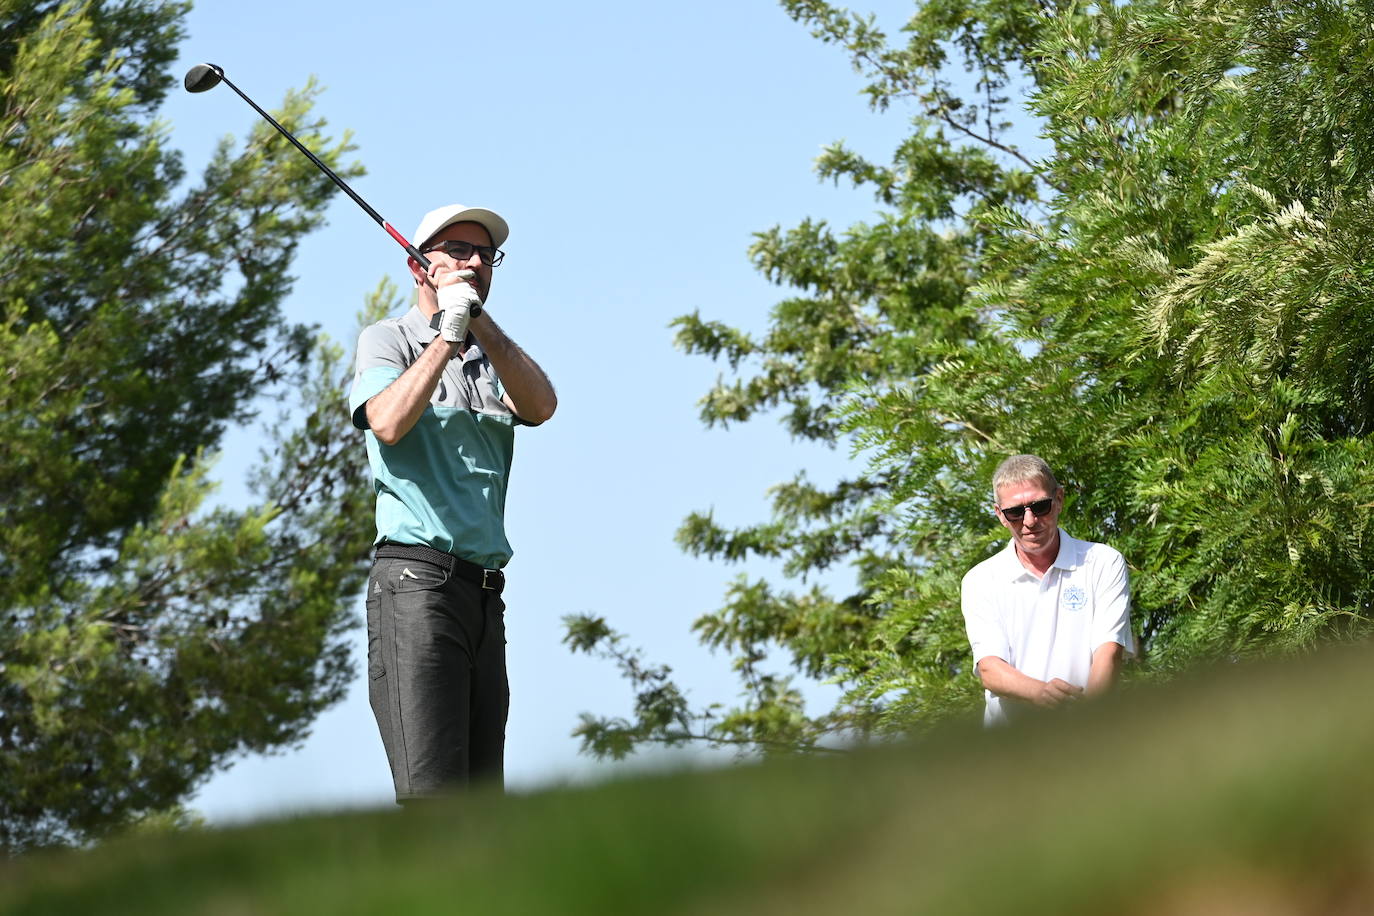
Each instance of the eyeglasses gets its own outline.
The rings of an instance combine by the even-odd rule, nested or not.
[[[450,240],[438,244],[421,251],[424,255],[437,251],[442,251],[460,262],[469,260],[474,252],[478,253],[485,264],[494,267],[500,264],[504,257],[504,252],[493,246],[475,245],[465,241]]]
[[[1051,497],[1023,505],[999,508],[999,510],[1007,520],[1014,522],[1020,522],[1028,509],[1036,517],[1045,517],[1051,510],[1055,499]]]

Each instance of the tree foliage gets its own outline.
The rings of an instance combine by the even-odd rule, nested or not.
[[[341,631],[348,621],[345,601],[360,585],[370,529],[363,467],[347,437],[340,350],[282,316],[292,256],[301,236],[319,225],[333,185],[262,123],[255,126],[241,148],[224,138],[200,181],[190,182],[155,113],[166,92],[186,4],[156,0],[95,0],[85,3],[0,0],[0,336],[0,491],[0,845],[10,850],[97,837],[151,815],[163,817],[236,752],[269,750],[301,740],[315,714],[340,697],[350,670]],[[267,398],[285,399],[291,412],[272,424],[254,484],[256,504],[238,511],[211,505],[211,467],[226,429],[247,423]],[[289,94],[275,116],[346,175],[347,141],[331,142],[310,110],[315,88]]]
[[[838,146],[820,158],[820,175],[870,189],[881,207],[877,220],[838,234],[819,221],[760,234],[752,252],[758,269],[795,294],[776,306],[762,338],[692,315],[679,320],[680,346],[727,362],[737,374],[703,399],[703,420],[724,425],[778,407],[794,435],[850,445],[865,461],[858,475],[825,489],[799,478],[774,488],[772,520],[727,531],[702,514],[688,519],[678,537],[689,552],[733,562],[750,556],[781,557],[793,578],[845,562],[858,572],[853,594],[798,593],[741,578],[720,609],[696,621],[701,639],[754,664],[772,649],[786,652],[796,673],[841,684],[845,696],[833,711],[754,736],[808,748],[829,737],[898,733],[975,704],[978,692],[958,609],[961,575],[1003,542],[989,505],[988,479],[1001,457],[1022,451],[1044,455],[1070,488],[1064,525],[1077,536],[1113,543],[1129,560],[1145,676],[1164,676],[1196,662],[1289,651],[1370,633],[1374,555],[1370,328],[1374,320],[1374,208],[1370,12],[1364,4],[1278,0],[1163,0],[1091,5],[994,0],[938,0],[920,5],[899,48],[868,20],[821,2],[784,1],[788,13],[849,53],[875,107],[913,109],[912,132],[885,167]],[[764,723],[776,700],[746,680],[740,708]],[[614,720],[581,729],[589,751],[613,754]],[[1035,132],[1046,148],[1032,157],[1012,141]]]

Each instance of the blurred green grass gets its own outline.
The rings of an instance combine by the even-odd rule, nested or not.
[[[0,913],[63,914],[528,913],[928,913],[933,914],[1374,913],[1374,651],[1346,646],[1300,660],[1219,668],[1164,687],[1134,690],[1025,727],[985,732],[971,724],[946,728],[919,742],[818,759],[773,761],[723,770],[640,777],[594,787],[511,796],[477,793],[418,810],[349,813],[113,841],[88,851],[36,855],[0,866]]]

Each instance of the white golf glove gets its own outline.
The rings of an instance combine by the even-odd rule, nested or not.
[[[437,289],[438,304],[442,312],[439,328],[440,334],[447,342],[460,343],[465,341],[470,320],[481,312],[481,299],[476,289],[466,281],[476,275],[472,270],[463,270],[458,272],[463,281],[449,285],[442,286]]]

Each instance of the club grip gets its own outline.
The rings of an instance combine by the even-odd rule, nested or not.
[[[386,232],[404,248],[410,256],[416,260],[427,272],[431,266],[430,261],[403,236],[393,227],[387,222],[383,221],[382,225]]]

